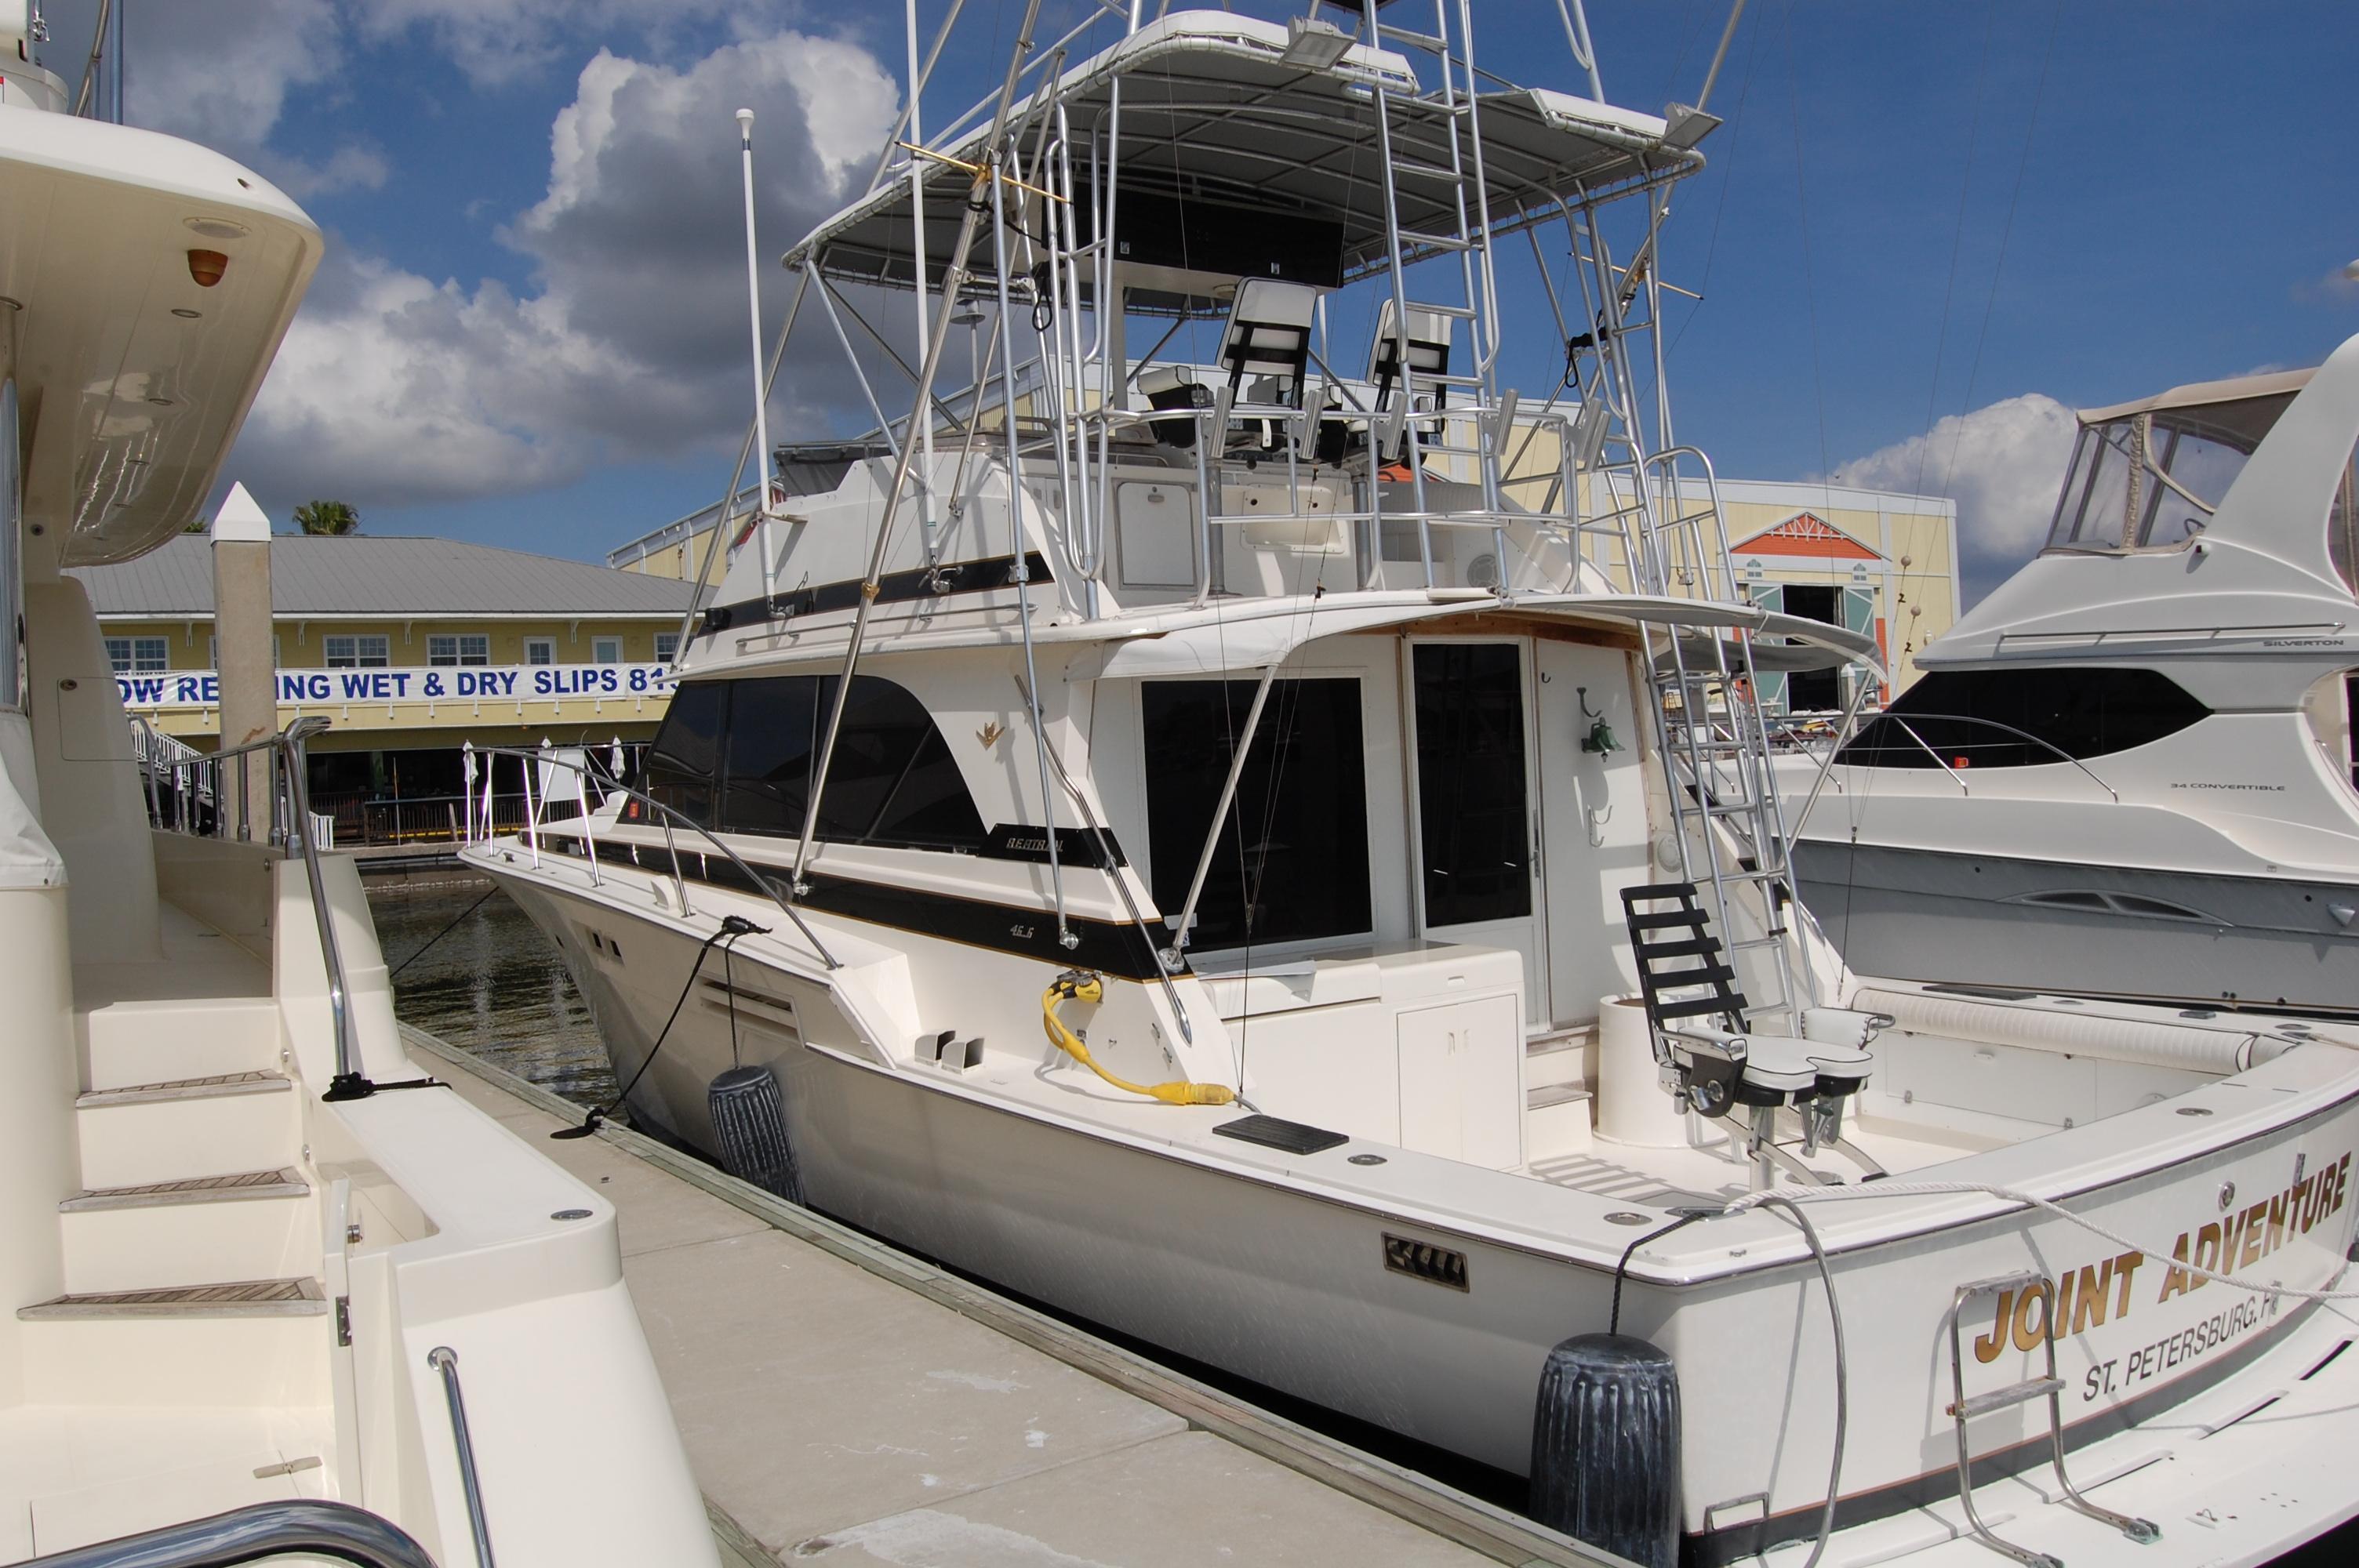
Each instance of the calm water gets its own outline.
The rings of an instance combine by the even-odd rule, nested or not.
[[[371,906],[388,966],[404,967],[394,981],[398,1018],[581,1104],[609,1104],[617,1087],[591,1015],[576,991],[554,946],[513,901],[486,880],[450,867],[368,876]]]
[[[370,901],[388,965],[398,966],[454,921],[458,922],[397,978],[397,1011],[400,1019],[582,1104],[610,1104],[617,1087],[588,1010],[575,990],[553,945],[516,904],[484,880],[451,868],[370,875]],[[1520,1506],[1520,1483],[1267,1390],[1240,1387],[1236,1390],[1268,1407],[1508,1507]],[[2359,1527],[2346,1527],[2278,1562],[2295,1568],[2341,1568],[2359,1560]],[[1134,1348],[1224,1387],[1239,1381],[1116,1335]],[[2165,1543],[2188,1542],[2194,1525],[2163,1519]]]

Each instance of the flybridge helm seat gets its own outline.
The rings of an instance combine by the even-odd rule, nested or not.
[[[1393,299],[1383,299],[1370,356],[1368,378],[1375,385],[1375,406],[1380,410],[1386,408],[1396,384],[1403,383],[1403,344],[1406,340],[1406,362],[1409,378],[1445,377],[1449,372],[1453,336],[1451,318],[1440,311],[1411,304],[1406,313],[1407,331],[1400,330]],[[1440,407],[1446,397],[1446,386],[1433,386],[1433,406]]]
[[[1749,1108],[1756,1185],[1767,1186],[1776,1167],[1811,1184],[1823,1180],[1775,1143],[1777,1113],[1789,1109],[1802,1120],[1804,1156],[1815,1155],[1821,1146],[1838,1148],[1872,1175],[1883,1173],[1874,1162],[1841,1135],[1843,1107],[1869,1079],[1876,1062],[1868,1046],[1890,1016],[1832,1008],[1806,1008],[1799,1012],[1799,1038],[1756,1033],[1746,1024],[1746,1003],[1720,940],[1712,935],[1693,882],[1636,885],[1620,891],[1663,1085],[1685,1108],[1712,1119],[1725,1117],[1739,1105]]]
[[[1320,291],[1310,287],[1266,278],[1246,278],[1239,283],[1220,352],[1220,364],[1228,371],[1231,402],[1300,409]],[[1274,395],[1244,397],[1241,391],[1266,389]],[[1242,386],[1248,374],[1261,379],[1253,390]]]

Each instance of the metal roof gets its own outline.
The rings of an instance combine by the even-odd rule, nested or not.
[[[678,620],[687,608],[688,587],[679,580],[613,569],[587,563],[434,537],[276,535],[271,541],[273,607],[276,616],[410,619],[638,617]],[[87,587],[101,616],[210,617],[213,612],[212,541],[202,535],[180,535],[131,562],[70,569]]]

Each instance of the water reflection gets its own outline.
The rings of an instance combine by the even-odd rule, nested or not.
[[[573,987],[555,946],[516,904],[485,880],[451,867],[371,874],[365,879],[370,903],[388,966],[400,966],[431,939],[434,944],[402,969],[395,982],[397,1017],[544,1087],[583,1104],[611,1103],[617,1086],[591,1014]]]

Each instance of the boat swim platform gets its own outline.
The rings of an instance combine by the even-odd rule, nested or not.
[[[1051,1563],[1079,1568],[1362,1563],[1463,1568],[1496,1563],[1603,1568],[1617,1562],[1528,1520],[1260,1409],[610,1122],[591,1139],[549,1141],[547,1133],[583,1120],[583,1108],[405,1023],[400,1032],[414,1058],[615,1205],[625,1275],[729,1568],[774,1568],[774,1564]]]

